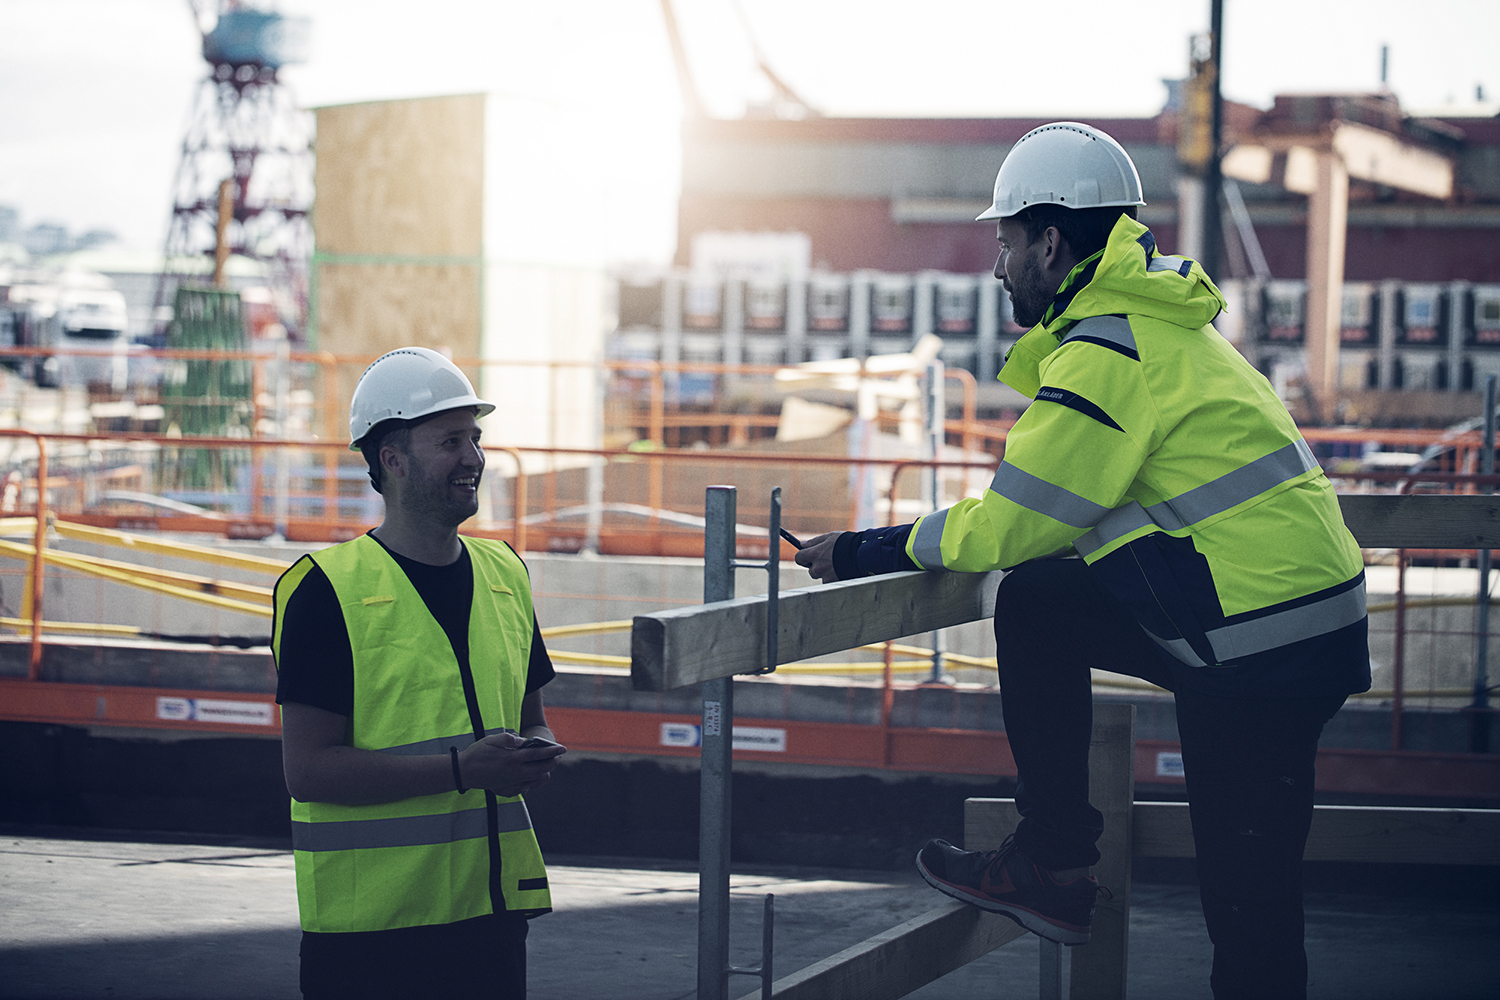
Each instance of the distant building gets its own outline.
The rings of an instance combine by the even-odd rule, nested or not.
[[[22,244],[32,256],[45,256],[65,252],[71,248],[67,227],[60,224],[43,222],[32,225],[22,233]]]
[[[988,203],[995,173],[1012,144],[1044,119],[814,119],[695,120],[684,127],[677,264],[688,266],[694,241],[707,232],[804,232],[810,239],[813,267],[831,270],[985,272],[994,265],[995,231],[972,220]],[[1304,125],[1315,131],[1342,117],[1394,130],[1454,159],[1456,190],[1445,202],[1351,180],[1345,277],[1348,281],[1493,281],[1500,277],[1500,118],[1406,119],[1393,99],[1382,95],[1280,96],[1268,112],[1229,102],[1226,115],[1226,141],[1251,143],[1266,129]],[[1140,213],[1167,253],[1178,247],[1177,114],[1170,108],[1151,118],[1086,120],[1119,140],[1138,165],[1148,205]],[[1239,182],[1239,191],[1273,279],[1305,279],[1307,197],[1277,184]],[[1223,277],[1248,277],[1251,273],[1231,224]],[[1285,172],[1285,156],[1273,169]]]
[[[995,172],[1016,140],[1048,119],[814,119],[696,120],[685,123],[677,253],[672,272],[621,272],[612,356],[675,361],[778,364],[904,351],[928,332],[943,337],[942,361],[971,371],[996,408],[1019,403],[992,381],[1010,344],[1021,334],[994,279],[996,229],[973,220],[990,202]],[[1446,423],[1473,414],[1472,393],[1500,371],[1500,116],[1407,116],[1391,94],[1280,95],[1269,110],[1225,102],[1221,256],[1214,275],[1229,302],[1216,324],[1309,420]],[[1139,213],[1164,252],[1203,257],[1202,163],[1209,150],[1202,121],[1178,116],[1187,86],[1170,87],[1170,105],[1152,118],[1086,119],[1121,141],[1139,169],[1146,203]],[[754,246],[754,238],[804,241],[808,273],[772,273],[750,254],[734,260],[733,251]]]

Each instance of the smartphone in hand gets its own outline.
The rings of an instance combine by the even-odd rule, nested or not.
[[[780,536],[799,550],[804,549],[805,543],[784,528],[779,529]]]
[[[525,740],[517,749],[525,749],[541,747],[562,747],[562,745],[554,741],[539,737],[534,736]]]

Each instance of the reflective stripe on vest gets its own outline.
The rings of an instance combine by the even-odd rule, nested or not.
[[[1299,439],[1282,448],[1205,484],[1178,496],[1144,508],[1134,500],[1108,513],[1086,534],[1075,541],[1075,548],[1086,557],[1117,539],[1151,524],[1165,530],[1179,530],[1198,523],[1263,494],[1286,482],[1318,469],[1318,464],[1305,440]]]
[[[1225,663],[1339,630],[1357,623],[1367,615],[1366,585],[1362,575],[1356,586],[1314,602],[1210,630],[1205,633],[1219,663]],[[1208,666],[1184,639],[1165,639],[1143,628],[1146,634],[1180,661],[1195,667]]]
[[[1189,277],[1193,261],[1183,257],[1166,255],[1154,256],[1147,265],[1147,272],[1175,271],[1184,277]]]
[[[477,808],[456,812],[393,818],[331,822],[291,822],[294,851],[315,852],[432,845],[486,837],[488,833],[487,808],[482,804]],[[504,833],[532,829],[529,814],[524,801],[498,801],[499,832]]]
[[[1061,342],[1059,346],[1074,342],[1088,342],[1109,348],[1133,360],[1139,361],[1137,344],[1128,320],[1120,316],[1102,316],[1088,318],[1074,325]]]
[[[948,507],[921,518],[915,530],[915,536],[911,545],[911,553],[916,562],[925,569],[938,569],[944,566],[941,550],[941,542],[944,524],[948,513]]]
[[[998,470],[990,487],[991,491],[1021,506],[1073,527],[1088,528],[1093,526],[1109,513],[1110,509],[1035,476],[1007,463],[1002,463]]]

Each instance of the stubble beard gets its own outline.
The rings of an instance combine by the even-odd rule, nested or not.
[[[401,498],[401,505],[409,513],[422,520],[428,520],[449,528],[455,528],[477,514],[479,506],[477,488],[482,479],[482,472],[475,470],[476,489],[472,499],[456,500],[449,494],[452,488],[447,478],[432,477],[424,468],[414,477],[408,480]]]
[[[1053,297],[1047,289],[1039,263],[1034,255],[1027,255],[1024,259],[1016,281],[1012,282],[1007,278],[1003,283],[1011,298],[1013,321],[1019,326],[1030,328],[1040,323]]]

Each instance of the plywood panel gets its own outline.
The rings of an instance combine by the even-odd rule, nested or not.
[[[351,264],[322,264],[318,282],[318,312],[319,348],[339,355],[374,356],[406,345],[449,351],[457,359],[476,355],[482,301],[476,267]],[[358,371],[340,372],[336,413],[346,416]],[[470,380],[478,384],[478,371],[468,370]]]
[[[484,113],[483,94],[324,107],[317,110],[315,238],[319,254],[478,255],[482,250]]]
[[[319,274],[321,348],[339,354],[372,355],[407,345],[450,349],[456,357],[473,357],[480,312],[480,296],[475,268],[459,266],[343,265],[324,264]]]

